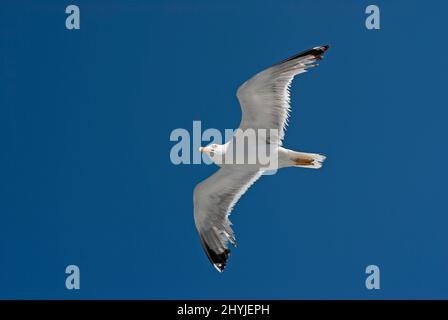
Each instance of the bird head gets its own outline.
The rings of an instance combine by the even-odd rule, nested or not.
[[[205,153],[212,159],[212,161],[216,163],[220,158],[223,154],[223,145],[216,144],[212,143],[214,144],[210,144],[205,147],[200,147],[198,152]]]

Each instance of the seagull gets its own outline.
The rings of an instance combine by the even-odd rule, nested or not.
[[[317,66],[316,62],[322,59],[329,46],[325,45],[310,49],[295,55],[260,72],[241,85],[236,92],[241,107],[242,117],[239,127],[230,141],[222,145],[214,143],[199,148],[200,152],[207,154],[214,163],[218,165],[220,169],[195,187],[193,196],[195,225],[198,232],[202,246],[210,261],[220,273],[225,269],[230,252],[229,243],[236,247],[235,235],[231,227],[229,216],[234,206],[245,192],[266,172],[266,167],[258,161],[251,163],[247,162],[247,155],[254,151],[254,144],[242,148],[246,162],[227,161],[227,155],[235,152],[236,140],[249,130],[254,130],[258,143],[270,148],[274,151],[277,160],[275,169],[287,167],[321,168],[322,164],[326,157],[319,154],[293,151],[282,147],[282,142],[287,124],[290,110],[290,98],[289,89],[294,76],[306,72],[311,68]],[[259,134],[260,129],[270,130],[278,133],[267,136]]]

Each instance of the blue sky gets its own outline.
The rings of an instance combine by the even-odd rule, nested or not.
[[[0,15],[0,182],[0,298],[109,298],[132,299],[163,298],[375,299],[382,298],[448,298],[448,218],[446,194],[447,169],[446,80],[447,73],[445,20],[448,4],[442,1],[245,1],[76,1],[81,11],[81,30],[65,30],[65,1],[2,1]],[[296,78],[291,91],[293,112],[284,144],[289,148],[325,154],[328,158],[322,171],[289,168],[257,181],[235,208],[232,218],[240,247],[232,251],[227,270],[218,275],[202,251],[193,221],[192,193],[194,186],[217,169],[206,165],[173,165],[170,161],[170,132],[177,127],[191,130],[193,121],[201,119],[203,128],[234,128],[239,124],[240,110],[235,94],[238,86],[259,70],[307,48],[329,43],[331,47],[318,69]],[[76,263],[81,269],[81,291],[65,290],[65,266]],[[381,30],[368,31],[364,25],[366,5],[374,3],[381,9]],[[381,269],[381,290],[366,291],[364,268],[373,263]]]

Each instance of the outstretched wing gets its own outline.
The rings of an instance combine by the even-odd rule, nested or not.
[[[241,106],[242,112],[242,119],[239,128],[243,131],[247,129],[266,129],[268,134],[270,129],[277,129],[279,133],[275,136],[271,135],[268,143],[273,143],[281,145],[284,135],[290,110],[290,99],[289,88],[294,76],[305,72],[310,68],[316,66],[316,61],[322,59],[323,55],[330,46],[326,45],[324,46],[316,47],[293,56],[257,74],[240,86],[237,92],[237,96]]]
[[[226,264],[230,251],[228,247],[229,240],[236,247],[235,237],[228,217],[233,207],[240,198],[255,181],[260,177],[261,173],[259,170],[252,168],[245,168],[242,166],[224,166],[211,176],[197,185],[194,191],[194,212],[195,224],[200,237],[202,245],[208,257],[218,271],[222,272]]]

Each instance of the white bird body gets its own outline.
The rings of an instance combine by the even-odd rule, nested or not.
[[[194,212],[195,224],[201,239],[202,245],[208,257],[218,271],[222,272],[226,265],[229,253],[228,242],[236,246],[235,236],[228,217],[235,204],[253,183],[258,180],[265,170],[279,169],[292,166],[319,169],[326,157],[318,154],[293,151],[282,147],[282,141],[284,136],[290,110],[289,99],[289,87],[295,75],[306,72],[310,68],[316,66],[315,62],[321,59],[328,46],[321,46],[300,53],[257,74],[240,86],[237,92],[242,111],[242,118],[239,128],[232,139],[223,145],[213,144],[200,148],[200,151],[208,154],[213,162],[221,168],[211,176],[197,185],[194,191]],[[244,144],[246,135],[255,139]]]
[[[271,147],[277,158],[276,165],[271,167],[266,164],[259,161],[257,145],[251,144],[243,146],[241,157],[242,163],[237,163],[233,157],[229,159],[230,161],[226,162],[227,151],[232,148],[233,141],[230,141],[222,145],[215,144],[205,147],[201,147],[200,151],[208,154],[212,162],[221,167],[226,166],[235,166],[242,165],[246,168],[250,166],[260,170],[275,170],[287,167],[303,167],[316,169],[321,168],[322,164],[326,157],[318,154],[299,152],[287,149],[277,145]],[[243,162],[248,159],[255,159],[255,162]],[[260,146],[266,150],[270,147]]]

